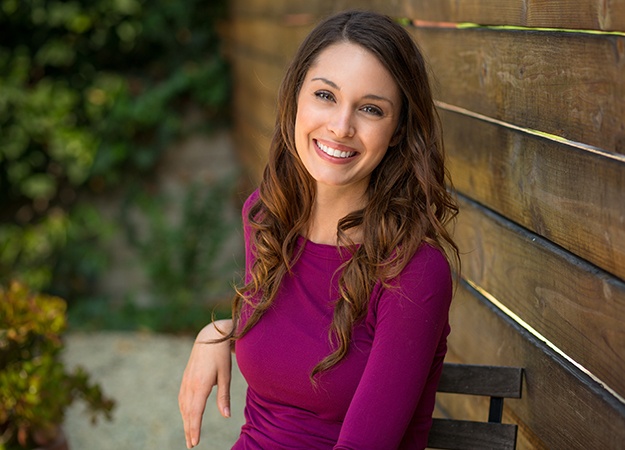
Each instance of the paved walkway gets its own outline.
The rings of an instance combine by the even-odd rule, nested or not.
[[[86,368],[94,380],[101,384],[105,393],[117,401],[113,422],[101,421],[93,427],[85,413],[84,404],[78,400],[68,411],[65,423],[65,430],[73,450],[182,450],[186,448],[177,401],[178,388],[192,344],[192,339],[144,333],[99,332],[95,333],[70,333],[66,338],[67,349],[64,356],[70,367],[81,365]],[[200,450],[228,450],[237,438],[243,419],[243,409],[245,393],[245,383],[235,365],[232,384],[232,417],[226,420],[220,416],[215,405],[214,393],[209,399],[205,414],[201,442],[196,448]]]

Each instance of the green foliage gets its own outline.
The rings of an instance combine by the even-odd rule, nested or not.
[[[137,253],[148,282],[150,298],[150,304],[139,306],[130,293],[122,304],[113,304],[101,298],[75,305],[70,312],[70,321],[73,327],[82,329],[109,328],[128,330],[140,329],[161,332],[195,332],[209,321],[214,312],[218,318],[230,317],[230,299],[234,274],[241,263],[232,256],[232,245],[240,241],[240,217],[229,208],[234,188],[233,177],[226,177],[220,181],[210,185],[194,183],[186,192],[181,204],[163,195],[155,196],[138,189],[129,194],[128,201],[122,213],[127,238],[130,245]]]
[[[110,227],[92,216],[95,212],[74,211],[86,192],[99,194],[150,172],[157,162],[162,151],[185,131],[181,118],[188,109],[200,110],[207,129],[225,124],[228,116],[229,73],[220,52],[216,24],[225,15],[225,1],[178,0],[1,0],[0,5],[0,176],[0,282],[17,276],[38,289],[85,284],[105,262],[96,252],[78,252],[67,248],[92,247],[103,239]]]
[[[0,283],[7,283],[14,272],[20,273],[23,280],[33,286],[41,286],[49,284],[52,276],[50,264],[57,250],[65,245],[67,235],[68,223],[67,213],[58,209],[51,212],[40,221],[22,226],[10,223],[0,226]]]
[[[27,285],[39,288],[43,286],[51,287],[56,293],[67,296],[87,290],[84,284],[94,279],[107,264],[107,254],[101,251],[108,237],[114,230],[113,225],[104,221],[94,207],[80,203],[68,211],[57,207],[52,209],[38,221],[21,225],[10,223],[0,225],[0,284],[8,284],[13,274],[19,274],[21,280]]]
[[[177,220],[169,220],[166,212],[171,210],[171,202],[164,198],[154,198],[140,193],[139,205],[146,214],[148,221],[140,233],[137,226],[127,219],[128,229],[131,243],[138,249],[147,270],[155,298],[167,299],[176,298],[180,305],[190,304],[195,297],[208,295],[221,296],[230,289],[226,274],[231,273],[233,260],[227,265],[222,264],[223,257],[221,250],[239,221],[228,215],[227,203],[231,195],[232,183],[228,180],[210,187],[194,184],[188,191],[182,205],[180,214]]]
[[[45,439],[54,437],[54,433],[62,422],[66,408],[76,399],[81,398],[87,405],[93,422],[101,414],[110,419],[114,402],[104,396],[99,385],[91,383],[88,374],[79,366],[69,373],[59,357],[63,346],[61,338],[66,326],[65,312],[66,304],[61,298],[33,293],[22,284],[14,282],[6,289],[0,287],[0,448],[32,448],[45,444]]]

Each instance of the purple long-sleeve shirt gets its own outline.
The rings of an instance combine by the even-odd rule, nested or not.
[[[298,243],[304,250],[294,267],[291,275],[285,277],[273,305],[250,331],[236,343],[236,359],[248,386],[245,414],[246,422],[233,449],[334,449],[381,450],[425,448],[449,331],[448,312],[452,295],[452,284],[449,266],[442,252],[426,244],[422,245],[389,289],[377,283],[372,293],[366,318],[355,326],[351,346],[345,359],[319,377],[317,386],[313,386],[309,378],[312,368],[332,351],[328,336],[333,310],[333,303],[338,296],[336,271],[344,259],[335,246],[319,244],[300,238]],[[248,272],[254,258],[250,245],[250,230],[245,222],[246,265]],[[244,206],[244,222],[252,201],[258,196],[255,192]]]

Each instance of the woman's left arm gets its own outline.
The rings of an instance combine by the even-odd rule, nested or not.
[[[423,414],[421,430],[417,430],[417,442],[413,441],[407,448],[424,447],[429,429],[436,388],[442,367],[442,361],[446,348],[445,341],[448,331],[448,314],[452,293],[452,285],[449,266],[441,253],[431,248],[421,249],[401,274],[398,288],[385,289],[375,304],[369,306],[376,308],[375,334],[370,355],[361,379],[345,418],[335,450],[395,449],[400,447],[407,430],[410,426],[418,428],[416,424],[410,425],[416,414]]]

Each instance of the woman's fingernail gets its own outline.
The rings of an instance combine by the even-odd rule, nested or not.
[[[229,407],[225,407],[224,409],[224,413],[225,417],[229,418],[231,415],[230,409]]]

